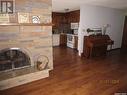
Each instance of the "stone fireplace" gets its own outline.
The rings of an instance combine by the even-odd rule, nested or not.
[[[50,26],[44,26],[38,25],[32,26],[32,27],[28,25],[26,26],[16,25],[18,26],[0,26],[0,88],[1,90],[16,86],[24,84],[32,81],[41,79],[49,76],[49,71],[53,69],[53,63],[52,44],[52,32],[51,34],[52,27]],[[43,63],[44,61],[44,69],[40,70],[37,67],[37,62],[38,60],[42,60]],[[30,32],[26,32],[29,30],[31,30]],[[40,31],[42,32],[37,32]]]
[[[0,23],[0,90],[2,90],[17,86],[37,80],[48,77],[49,75],[49,71],[53,69],[53,63],[52,44],[52,33],[51,14],[51,0],[15,0],[15,5],[16,9],[14,14],[9,15],[10,22],[8,23]],[[18,23],[18,12],[22,12],[29,13],[29,17],[30,21],[29,23]],[[37,24],[35,24],[31,23],[31,17],[36,15],[39,15],[41,23]],[[38,63],[39,63],[42,68],[41,69],[39,68],[38,70]],[[35,5],[30,5],[33,4]]]

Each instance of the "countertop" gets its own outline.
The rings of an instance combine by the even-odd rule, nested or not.
[[[68,34],[62,33],[60,34],[52,34],[55,35],[68,35],[75,36],[79,36],[75,34]]]
[[[66,34],[69,35],[73,36],[77,36],[79,35],[73,34]]]

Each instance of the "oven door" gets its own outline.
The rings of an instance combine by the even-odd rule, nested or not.
[[[74,36],[72,35],[67,35],[67,42],[70,43],[74,43]]]
[[[72,35],[67,35],[67,46],[71,48],[74,48],[74,36]]]

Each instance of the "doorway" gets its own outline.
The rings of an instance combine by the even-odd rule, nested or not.
[[[124,24],[123,35],[122,46],[122,50],[126,50],[127,52],[127,17],[126,15]]]
[[[55,46],[60,47],[58,46],[68,48],[75,50],[79,49],[78,48],[78,32],[80,17],[80,10],[75,10],[75,11],[59,12],[53,12],[52,15],[52,20],[53,26],[52,30],[53,34],[53,46],[55,47],[57,47]]]

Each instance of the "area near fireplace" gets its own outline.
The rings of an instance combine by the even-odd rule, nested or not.
[[[6,89],[20,85],[27,83],[44,78],[49,76],[49,71],[53,69],[53,63],[52,44],[52,33],[51,14],[51,0],[13,0],[15,4],[15,12],[12,14],[5,14],[3,15],[8,15],[9,19],[9,22],[0,22],[0,90]],[[19,22],[19,14],[28,14],[28,23]],[[39,23],[33,23],[32,21],[32,17],[39,17]],[[39,65],[40,66],[42,67],[40,69]]]

